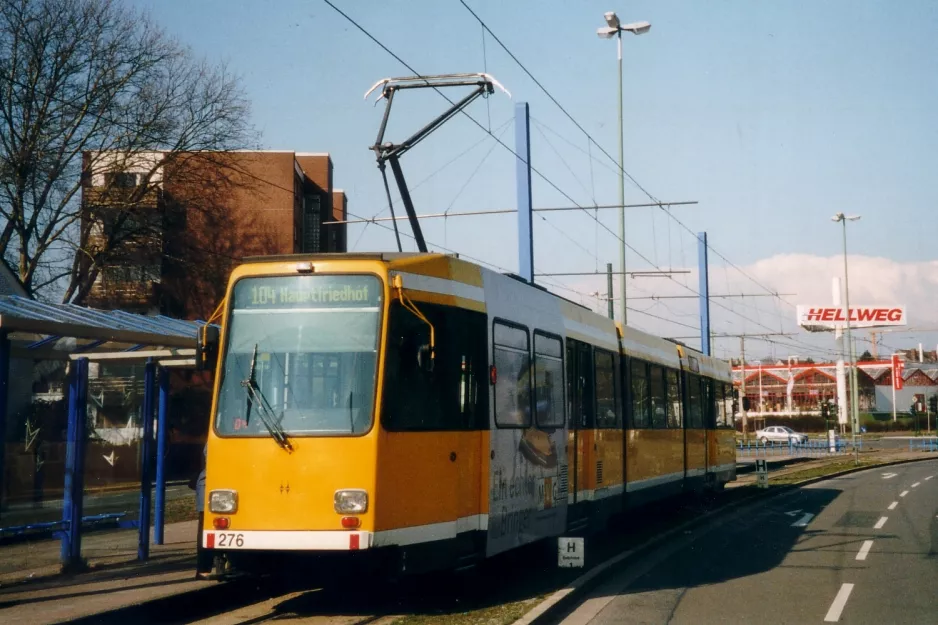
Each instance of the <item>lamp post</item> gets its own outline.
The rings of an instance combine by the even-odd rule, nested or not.
[[[622,65],[622,32],[629,32],[636,35],[647,33],[652,25],[646,21],[622,25],[615,12],[608,12],[603,15],[608,27],[597,29],[597,35],[603,39],[609,39],[616,35],[617,40],[619,93],[618,98],[619,126],[619,221],[620,255],[620,265],[622,273],[621,282],[621,317],[623,325],[627,323],[626,296],[626,262],[624,194],[624,158],[623,135],[623,88]]]
[[[857,368],[855,357],[855,350],[852,338],[850,319],[849,292],[846,227],[847,221],[858,221],[861,216],[847,216],[841,212],[830,218],[835,222],[842,222],[844,263],[844,304],[846,324],[846,340],[849,351],[849,365],[851,369],[851,411],[854,449],[855,453],[855,464],[859,463],[857,440],[857,432],[859,427],[858,408]]]

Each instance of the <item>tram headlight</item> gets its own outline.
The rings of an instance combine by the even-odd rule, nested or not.
[[[366,491],[357,489],[337,490],[334,496],[334,508],[337,513],[342,514],[360,514],[366,512],[368,503],[368,497]]]
[[[238,496],[236,491],[232,490],[212,490],[209,495],[209,509],[211,513],[232,514],[237,512],[238,504]]]

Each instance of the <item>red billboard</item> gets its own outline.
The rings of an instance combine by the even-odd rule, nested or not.
[[[894,354],[891,358],[892,370],[893,388],[900,391],[903,387],[903,380],[904,362],[897,357],[899,356]]]
[[[905,306],[862,306],[849,308],[849,320],[852,327],[902,326],[907,325]],[[797,312],[799,325],[810,330],[827,330],[845,327],[847,319],[844,308],[839,306],[814,306],[798,305]]]

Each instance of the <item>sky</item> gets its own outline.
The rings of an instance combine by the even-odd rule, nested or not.
[[[666,277],[628,279],[629,323],[666,337],[698,336],[697,299],[637,299],[668,295],[695,295],[698,289],[696,232],[709,233],[711,293],[747,294],[712,302],[713,332],[724,334],[783,332],[791,335],[747,340],[747,356],[768,359],[811,352],[829,358],[836,348],[830,335],[812,335],[796,328],[794,304],[829,304],[832,278],[843,274],[841,226],[829,220],[837,211],[863,216],[848,226],[851,303],[906,305],[912,328],[936,330],[889,334],[883,349],[938,344],[938,120],[938,4],[928,0],[751,2],[747,0],[594,2],[465,0],[493,33],[596,142],[592,143],[458,0],[334,2],[342,11],[421,74],[488,71],[508,90],[477,101],[458,116],[401,158],[418,214],[515,208],[515,156],[491,136],[514,148],[514,106],[521,101],[530,105],[534,207],[586,208],[534,215],[536,273],[587,272],[619,265],[618,210],[588,210],[618,200],[618,167],[595,144],[616,158],[618,122],[616,44],[595,36],[606,11],[616,11],[623,21],[651,21],[649,34],[624,37],[624,167],[646,192],[627,179],[626,203],[697,201],[687,207],[626,209],[627,269],[689,271]],[[362,97],[378,79],[412,73],[322,0],[273,0],[237,3],[226,0],[127,0],[208,61],[225,64],[242,78],[263,148],[331,153],[335,186],[348,192],[350,214],[366,218],[389,215],[381,179],[371,150],[384,107]],[[515,214],[422,220],[430,249],[454,251],[505,271],[518,271]],[[448,104],[434,92],[409,92],[396,98],[386,140],[400,141],[444,110]],[[541,278],[552,291],[603,312],[607,303],[590,294],[605,290],[605,276]],[[371,224],[348,226],[353,251],[395,250],[393,231]],[[738,338],[715,339],[716,356],[738,356]],[[406,222],[401,223],[405,250],[414,248]],[[859,332],[857,351],[869,349],[869,333]]]

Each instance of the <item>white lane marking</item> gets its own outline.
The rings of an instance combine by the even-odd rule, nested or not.
[[[867,540],[863,542],[863,543],[856,557],[856,560],[861,561],[866,560],[868,554],[873,544],[873,540]]]
[[[874,529],[880,529],[884,526],[888,519],[888,517],[881,517],[874,526]]]
[[[916,482],[911,485],[911,488],[915,488],[919,486],[920,484],[920,482]]]
[[[899,503],[898,501],[894,501],[888,506],[888,510],[894,510],[898,504]]]
[[[895,473],[882,473],[883,479],[890,479],[895,477],[899,474]]]
[[[800,509],[792,511],[786,512],[784,513],[788,516],[793,517],[797,515],[803,511]]]
[[[806,513],[797,521],[790,526],[794,527],[806,527],[815,515],[811,513]]]
[[[928,476],[923,479],[926,481],[931,480],[934,476],[933,474],[932,476]]]
[[[907,495],[909,491],[907,489],[906,491],[902,491],[899,496],[901,497],[905,497]]]
[[[835,622],[839,621],[840,616],[851,593],[854,586],[854,584],[848,583],[843,583],[825,617],[825,622]]]

